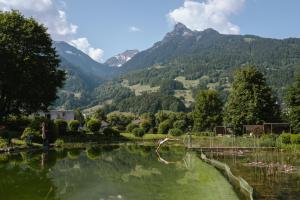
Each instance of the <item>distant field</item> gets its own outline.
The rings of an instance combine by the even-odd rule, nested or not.
[[[144,85],[138,84],[129,86],[128,81],[129,80],[123,80],[122,85],[123,86],[128,88],[135,93],[136,96],[138,96],[142,94],[144,92],[150,92],[148,93],[156,92],[158,91],[160,87],[159,86],[155,87],[151,87],[150,85]]]
[[[184,104],[188,107],[194,102],[194,99],[192,95],[192,91],[190,90],[175,90],[175,92],[174,96],[176,97],[184,100]]]
[[[186,80],[186,77],[182,76],[179,76],[174,79],[182,83],[184,87],[184,88],[189,89],[193,88],[198,86],[199,82],[199,79],[193,80]]]

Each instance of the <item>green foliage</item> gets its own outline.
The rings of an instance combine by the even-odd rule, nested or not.
[[[59,136],[63,136],[66,135],[68,126],[68,123],[64,120],[60,119],[56,119],[54,122],[56,129],[57,132]]]
[[[291,125],[294,132],[299,132],[300,134],[300,74],[299,74],[294,84],[289,88],[286,97],[285,95],[285,100],[288,111],[287,113],[289,121]]]
[[[279,137],[279,141],[280,141],[284,144],[290,144],[291,142],[291,134],[286,133],[282,133]]]
[[[41,132],[31,128],[32,127],[28,127],[26,128],[25,128],[21,136],[21,139],[24,140],[29,139],[29,137],[31,137],[31,141],[34,142],[42,142],[42,139]]]
[[[280,113],[279,111],[279,107],[276,103],[276,99],[273,95],[271,89],[267,84],[263,74],[256,68],[251,66],[247,66],[239,70],[235,73],[234,81],[232,86],[232,90],[228,98],[227,103],[225,107],[225,117],[224,119],[227,126],[231,126],[237,133],[242,133],[242,126],[245,124],[260,124],[264,122],[278,122]]]
[[[127,115],[120,113],[111,113],[107,115],[107,121],[111,124],[109,125],[118,127],[119,130],[125,130],[127,125],[134,119],[134,116],[130,114],[128,115]]]
[[[178,99],[176,97],[155,92],[156,93],[146,93],[142,94],[142,95],[129,97],[119,101],[114,101],[112,107],[116,110],[124,112],[130,112],[140,114],[148,112],[155,113],[159,111],[160,110],[168,110],[176,112],[181,111],[185,111],[186,109],[185,105]]]
[[[80,126],[80,122],[77,120],[71,120],[69,123],[69,127],[70,131],[74,132],[78,131],[78,130]]]
[[[300,144],[300,134],[291,134],[291,135],[290,139],[292,144]]]
[[[8,146],[8,141],[7,140],[0,137],[0,148],[4,148]]]
[[[145,132],[146,133],[150,130],[152,126],[151,122],[147,120],[143,120],[140,124],[140,128],[142,128]]]
[[[166,121],[161,122],[158,127],[158,134],[167,134],[170,128],[171,128],[171,124],[169,120],[164,120]]]
[[[146,120],[150,122],[152,127],[154,127],[156,122],[155,121],[155,115],[153,113],[147,112],[148,113],[143,113],[140,118],[143,120]]]
[[[134,128],[132,132],[134,136],[139,137],[143,137],[145,133],[145,130],[142,128],[135,128],[135,130]]]
[[[275,135],[271,134],[265,134],[261,136],[260,139],[260,146],[265,147],[275,147],[276,145],[276,139],[277,139]]]
[[[200,91],[197,96],[196,98],[196,102],[195,107],[193,111],[194,123],[194,128],[193,126],[194,131],[206,131],[208,130],[212,131],[216,125],[221,125],[222,121],[222,106],[223,104],[220,99],[219,96],[218,92],[214,90],[207,90],[205,91]]]
[[[57,139],[56,141],[55,139],[54,145],[58,147],[62,147],[64,144],[64,140],[62,139]]]
[[[182,83],[175,80],[166,80],[162,81],[162,82],[160,86],[160,92],[163,94],[169,95],[173,95],[174,94],[174,90],[183,90],[184,88]]]
[[[94,118],[100,120],[101,121],[106,120],[106,116],[104,110],[102,108],[98,108],[95,112],[94,114]]]
[[[31,113],[40,110],[44,110],[57,98],[56,93],[58,88],[62,87],[65,79],[65,72],[59,69],[59,60],[54,47],[52,47],[52,40],[45,27],[37,22],[32,18],[26,18],[16,11],[10,12],[0,12],[0,33],[1,37],[0,42],[0,58],[1,62],[0,85],[0,118],[8,115],[8,114]]]
[[[135,128],[138,128],[139,126],[140,125],[133,123],[129,123],[131,124],[128,124],[126,128],[127,132],[133,132],[131,131]]]
[[[101,126],[101,122],[99,120],[95,119],[91,119],[87,122],[87,126],[90,131],[94,133],[98,132],[100,130]]]
[[[28,117],[24,116],[15,116],[12,115],[8,116],[4,122],[4,123],[6,126],[8,130],[18,131],[22,130],[27,126],[29,125],[31,121]]]
[[[173,123],[173,127],[179,129],[183,131],[187,128],[187,124],[185,120],[178,120]]]
[[[168,134],[172,135],[173,136],[180,136],[184,134],[182,130],[178,128],[171,128],[173,129],[169,129]]]
[[[85,119],[80,109],[75,109],[74,113],[75,111],[75,118],[74,116],[75,120],[78,120],[82,126],[83,124],[84,126],[85,120]]]
[[[29,125],[30,128],[37,131],[41,131],[41,126],[44,121],[45,125],[46,131],[49,141],[50,142],[54,142],[57,138],[59,133],[59,129],[58,131],[57,127],[53,121],[44,117],[35,116],[31,121]]]
[[[112,128],[108,127],[104,129],[103,132],[104,135],[110,137],[119,137],[120,135],[120,130],[119,132],[116,128]]]

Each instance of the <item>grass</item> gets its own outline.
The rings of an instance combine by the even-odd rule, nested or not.
[[[193,88],[198,86],[200,81],[198,80],[200,79],[192,80],[186,80],[186,77],[182,76],[179,76],[174,79],[182,83],[184,87],[184,88],[189,89]]]
[[[121,133],[122,136],[130,140],[155,140],[162,139],[166,137],[174,137],[169,135],[163,134],[146,134],[142,137],[137,137],[135,136],[131,133]]]
[[[123,86],[128,88],[135,93],[136,96],[142,95],[142,93],[147,92],[151,93],[153,92],[157,92],[160,88],[159,86],[155,87],[151,87],[150,85],[140,85],[142,84],[131,85],[131,86],[129,85],[127,80],[124,80],[122,83]]]
[[[184,101],[184,103],[188,108],[194,101],[194,99],[192,95],[192,91],[190,90],[175,90],[175,92],[174,96],[181,99],[181,97]]]

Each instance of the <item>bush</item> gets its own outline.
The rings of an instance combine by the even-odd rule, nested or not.
[[[25,128],[21,136],[22,141],[23,140],[25,140],[29,139],[29,137],[31,138],[31,142],[38,142],[38,143],[42,142],[42,137],[40,132],[36,130],[31,128],[32,127],[29,127]]]
[[[6,139],[0,138],[0,148],[3,148],[7,147],[8,143],[8,141]]]
[[[141,122],[140,127],[140,128],[145,129],[143,130],[147,133],[150,129],[152,126],[153,125],[149,122],[151,121],[145,120]]]
[[[170,124],[168,120],[164,120],[166,121],[161,122],[158,127],[158,133],[161,134],[167,134],[170,128]]]
[[[101,122],[99,120],[95,119],[90,119],[87,124],[88,129],[92,132],[94,133],[98,131],[99,131],[99,130],[101,127]]]
[[[117,129],[108,127],[109,128],[106,128],[103,130],[103,134],[108,137],[119,137],[120,135],[120,133]]]
[[[128,124],[126,130],[129,132],[133,132],[131,131],[135,128],[138,128],[139,127],[138,124],[137,124],[132,123]]]
[[[10,116],[6,119],[5,123],[7,127],[8,130],[18,131],[22,130],[29,125],[31,121],[30,120],[28,117],[24,116]]]
[[[294,144],[300,144],[300,134],[292,134],[290,137],[291,143]]]
[[[80,122],[77,120],[73,120],[69,122],[69,127],[70,131],[74,132],[78,131],[79,125],[80,127]]]
[[[177,128],[172,128],[174,129],[170,129],[168,133],[173,136],[179,136],[183,135],[183,131],[182,130]]]
[[[186,126],[186,124],[185,120],[178,120],[173,123],[173,127],[181,130],[185,130]]]
[[[56,119],[54,123],[55,125],[56,130],[59,136],[61,136],[66,135],[67,131],[68,123],[64,120],[60,119]]]
[[[290,144],[291,142],[291,134],[286,133],[282,133],[279,137],[280,141],[284,144]]]
[[[134,128],[132,132],[134,136],[139,137],[143,137],[144,133],[145,135],[145,130],[141,128],[135,128],[135,130]]]
[[[61,147],[64,145],[64,140],[62,139],[57,139],[54,144],[56,145],[54,146]]]
[[[265,134],[260,137],[261,143],[260,141],[260,146],[265,147],[275,147],[276,145],[276,136],[272,134]]]

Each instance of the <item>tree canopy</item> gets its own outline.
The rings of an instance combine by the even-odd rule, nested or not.
[[[232,90],[228,98],[228,100],[225,106],[225,116],[224,120],[227,126],[232,126],[233,129],[238,132],[242,132],[242,126],[245,124],[260,124],[264,122],[278,122],[280,113],[279,106],[276,102],[276,98],[272,94],[271,88],[267,85],[266,80],[264,76],[256,67],[251,66],[247,66],[242,68],[235,73],[234,80],[232,86]]]
[[[9,114],[30,113],[39,110],[46,110],[49,105],[57,98],[57,89],[63,86],[63,83],[65,79],[65,72],[58,69],[59,65],[59,60],[55,50],[52,46],[52,41],[45,27],[31,18],[26,18],[17,11],[13,11],[11,12],[0,12],[0,57],[1,63],[0,68],[0,118]]]
[[[222,106],[223,104],[219,97],[218,92],[214,90],[201,90],[197,95],[196,99],[196,103],[193,111],[194,123],[194,128],[192,128],[196,131],[204,131],[208,130],[212,131],[213,130],[215,126],[220,125],[222,122]]]
[[[285,98],[285,102],[287,107],[287,115],[289,119],[289,121],[292,127],[294,132],[300,133],[300,75],[298,75],[295,82],[288,90],[287,94]]]

